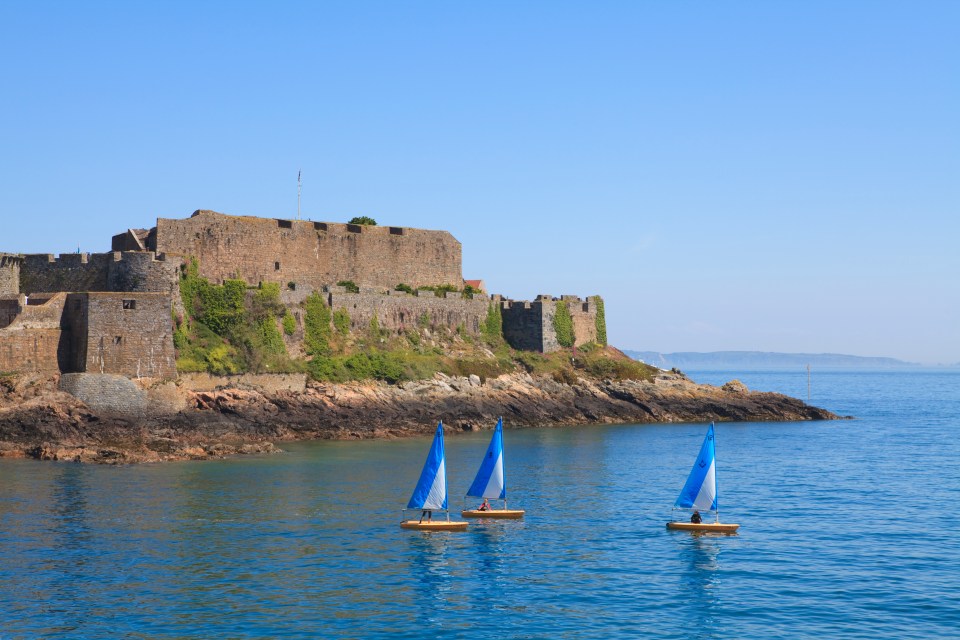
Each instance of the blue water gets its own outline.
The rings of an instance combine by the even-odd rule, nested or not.
[[[663,528],[705,434],[704,424],[579,427],[504,431],[510,505],[527,509],[525,521],[474,523],[466,533],[428,534],[400,530],[398,523],[429,447],[430,437],[392,441],[295,443],[278,456],[117,468],[0,459],[0,638],[114,638],[419,637],[489,638],[778,637],[912,638],[957,637],[960,631],[960,542],[954,511],[960,499],[960,372],[854,373],[813,373],[810,402],[858,419],[838,422],[718,424],[716,434],[722,520],[741,523],[736,537],[695,537]],[[488,442],[490,431],[446,438],[451,505],[458,507]],[[719,384],[735,377],[755,389],[776,390],[807,399],[807,374],[691,372],[695,380]]]

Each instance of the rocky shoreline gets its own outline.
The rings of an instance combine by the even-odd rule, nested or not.
[[[837,415],[782,394],[751,391],[735,380],[720,387],[697,384],[681,374],[663,373],[652,382],[579,379],[574,385],[558,382],[549,377],[515,373],[484,381],[476,376],[455,379],[438,373],[433,379],[394,385],[374,382],[339,384],[309,383],[303,378],[277,385],[261,380],[226,379],[198,381],[185,377],[175,383],[143,380],[137,382],[89,373],[81,382],[113,385],[131,397],[130,411],[95,394],[86,398],[77,380],[23,377],[0,380],[0,456],[115,464],[213,458],[280,451],[278,444],[293,440],[390,438],[431,433],[441,418],[451,433],[491,429],[501,414],[508,428],[610,423],[658,423],[724,421],[781,421],[838,419]]]

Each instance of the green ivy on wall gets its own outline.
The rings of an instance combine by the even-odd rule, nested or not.
[[[341,335],[345,336],[349,333],[351,321],[349,314],[346,308],[342,307],[333,312],[333,322],[334,326]]]
[[[310,355],[319,356],[326,355],[330,352],[331,320],[330,310],[324,300],[317,292],[312,292],[304,302],[305,315],[304,320],[304,344],[306,352]]]
[[[596,314],[595,318],[596,334],[597,335],[596,342],[602,346],[607,346],[607,335],[605,317],[604,302],[601,296],[593,296],[596,307]]]
[[[574,344],[574,336],[573,321],[566,301],[558,301],[556,305],[553,323],[557,341],[562,347],[572,347]]]
[[[488,344],[495,345],[502,341],[503,336],[502,321],[502,312],[499,304],[491,301],[488,306],[488,312],[481,326],[481,333],[484,339]]]

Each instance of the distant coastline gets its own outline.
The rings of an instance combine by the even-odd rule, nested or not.
[[[630,357],[663,369],[697,370],[712,369],[739,369],[761,371],[770,371],[804,369],[809,365],[818,369],[857,370],[917,370],[927,368],[945,369],[960,368],[960,363],[948,365],[924,365],[886,357],[865,357],[832,353],[814,354],[747,351],[687,352],[664,353],[649,351],[622,350]]]

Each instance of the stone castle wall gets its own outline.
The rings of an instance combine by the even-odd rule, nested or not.
[[[44,373],[54,373],[59,371],[61,363],[67,355],[68,344],[63,340],[61,325],[66,294],[61,293],[43,298],[35,298],[30,305],[24,296],[19,296],[13,300],[16,304],[16,313],[0,331],[0,372],[23,371],[34,371]],[[9,311],[13,306],[10,299],[5,297],[2,301],[2,307]]]
[[[326,296],[331,310],[346,309],[350,317],[352,331],[366,331],[375,313],[381,328],[397,333],[417,329],[423,325],[432,329],[440,327],[455,330],[461,326],[473,336],[479,333],[481,324],[487,316],[490,299],[485,296],[477,295],[472,299],[464,298],[458,293],[448,293],[442,298],[437,297],[433,291],[420,290],[416,295],[394,291],[387,293],[363,290],[359,293],[348,293],[341,287],[329,287]]]
[[[22,305],[20,296],[14,295],[0,295],[0,330],[10,325],[19,314]]]
[[[178,289],[180,260],[167,260],[164,255],[158,255],[153,252],[116,252],[96,254],[62,254],[58,257],[48,254],[33,254],[24,256],[20,272],[19,291],[28,294],[63,291],[79,292],[90,291],[122,291],[175,293]]]
[[[76,357],[70,368],[74,371],[121,374],[130,376],[162,378],[176,375],[170,296],[165,293],[81,293],[68,295],[67,308],[71,316],[71,327],[76,327],[76,332],[86,338],[77,343],[73,351]]]
[[[414,287],[430,285],[449,284],[461,288],[463,284],[461,267],[462,251],[460,243],[447,232],[398,227],[376,226],[231,216],[209,211],[199,211],[184,220],[158,219],[156,231],[148,241],[148,248],[163,253],[197,257],[201,275],[216,283],[239,277],[252,286],[262,282],[296,283],[316,288],[346,280],[368,287],[392,288],[401,283]]]
[[[500,303],[504,338],[510,346],[516,349],[531,351],[548,351],[544,347],[544,318],[542,301],[517,301],[505,300]]]
[[[561,301],[566,303],[572,319],[575,347],[597,341],[596,320],[597,309],[595,302],[589,298],[585,301],[576,296],[565,295],[558,299],[545,295],[541,295],[533,302],[501,300],[501,308],[504,338],[514,349],[537,351],[548,353],[562,348],[557,340],[554,324],[557,303]]]
[[[14,295],[19,293],[20,269],[23,260],[22,256],[9,254],[0,253],[0,295]]]
[[[114,293],[94,292],[72,294],[60,293],[44,296],[20,296],[12,300],[7,297],[0,298],[0,318],[9,317],[7,324],[0,329],[0,371],[83,372],[113,373],[141,377],[176,377],[170,295],[160,293]]]

